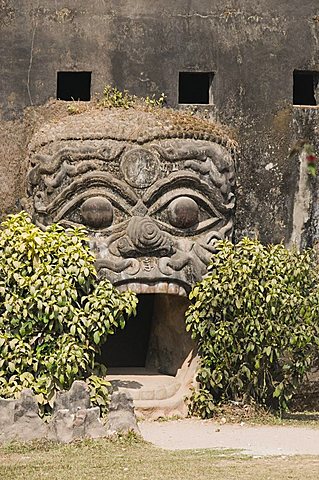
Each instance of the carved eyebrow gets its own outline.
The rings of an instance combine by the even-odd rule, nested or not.
[[[56,181],[59,185],[66,174],[73,176],[83,172],[74,169],[82,169],[77,165],[71,165],[66,162],[73,163],[78,162],[78,164],[89,163],[93,160],[98,160],[104,162],[113,160],[120,156],[125,148],[123,145],[114,145],[110,146],[102,143],[103,144],[98,145],[73,148],[69,147],[63,148],[53,155],[37,154],[31,161],[34,166],[30,171],[28,175],[28,180],[32,186],[39,184],[42,175],[56,175],[52,181],[52,186]],[[81,167],[86,169],[86,171],[90,169],[86,167]]]
[[[152,146],[164,159],[169,161],[184,160],[189,160],[206,161],[208,157],[214,162],[219,171],[228,167],[233,161],[231,154],[222,146],[218,144],[207,143],[206,145],[198,145],[196,141],[196,144],[178,145],[170,145],[164,146],[157,144],[153,144]]]
[[[96,145],[73,148],[69,147],[63,148],[53,155],[38,154],[35,158],[37,162],[36,166],[41,174],[54,174],[66,160],[73,162],[81,160],[90,160],[95,159],[109,161],[118,157],[123,151],[125,147],[122,145],[114,145],[111,147],[102,143],[101,145],[97,146]],[[107,156],[105,152],[108,149]]]
[[[45,177],[43,181],[47,187],[52,188],[56,188],[60,186],[66,176],[71,177],[75,177],[82,174],[89,172],[87,171],[92,171],[96,170],[96,165],[92,164],[92,162],[88,160],[84,161],[81,161],[78,165],[74,165],[62,164],[60,169],[56,175],[51,178]]]
[[[187,171],[180,170],[180,171],[172,173],[165,178],[158,181],[149,188],[142,198],[144,202],[148,207],[154,203],[159,197],[163,196],[166,192],[183,187],[190,188],[201,193],[203,195],[211,202],[220,206],[224,205],[224,199],[221,193],[218,189],[213,189],[205,182],[204,182],[194,173]]]
[[[54,200],[46,207],[46,212],[55,212],[62,208],[65,202],[72,202],[75,195],[79,196],[82,192],[84,193],[96,188],[108,186],[111,191],[115,191],[121,198],[122,201],[127,203],[129,209],[137,203],[138,198],[133,190],[125,183],[117,179],[112,175],[105,172],[98,172],[94,171],[84,175],[82,177],[75,180],[56,196]]]

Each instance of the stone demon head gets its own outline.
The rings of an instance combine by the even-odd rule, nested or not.
[[[62,119],[59,123],[47,125],[36,134],[29,146],[30,168],[28,175],[28,203],[36,224],[43,228],[56,221],[66,226],[82,224],[87,228],[96,257],[98,273],[123,289],[130,288],[138,293],[158,293],[186,294],[193,283],[201,278],[214,251],[215,241],[231,235],[233,225],[234,196],[233,189],[235,179],[233,155],[234,145],[219,127],[200,119],[170,111],[114,110],[92,111]]]

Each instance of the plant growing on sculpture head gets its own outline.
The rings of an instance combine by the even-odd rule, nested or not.
[[[144,97],[138,97],[134,95],[130,94],[128,90],[124,90],[122,91],[117,88],[107,84],[104,88],[102,97],[98,101],[98,106],[104,108],[122,108],[126,109],[138,107],[138,106],[152,108],[163,107],[166,101],[166,97],[164,93],[163,93],[157,98],[155,94]]]
[[[166,102],[167,96],[163,93],[157,98],[155,94],[151,95],[147,95],[144,100],[146,105],[150,106],[151,107],[160,107],[160,108],[164,106]]]
[[[107,84],[104,88],[102,98],[98,102],[99,106],[106,108],[119,108],[119,107],[127,109],[135,105],[136,100],[135,96],[130,94],[127,90],[122,91],[117,88]]]
[[[71,115],[75,115],[81,113],[81,107],[79,101],[75,101],[73,98],[72,103],[67,104],[67,110],[70,116]]]
[[[318,357],[319,335],[319,274],[312,249],[302,252],[286,249],[282,244],[264,246],[258,241],[245,238],[235,245],[228,241],[218,242],[216,246],[217,251],[208,270],[208,274],[199,284],[194,287],[190,295],[192,303],[186,315],[187,330],[191,331],[193,338],[197,341],[200,355],[200,368],[198,374],[199,390],[194,392],[191,399],[191,411],[205,417],[212,416],[217,403],[232,400],[252,401],[258,404],[282,410],[287,408],[292,395]]]
[[[98,282],[94,265],[95,259],[89,249],[84,228],[71,228],[66,230],[57,225],[50,226],[45,232],[33,225],[27,214],[23,212],[9,217],[1,225],[0,236],[0,396],[7,398],[16,397],[23,388],[31,388],[37,397],[42,413],[52,406],[56,391],[69,388],[75,379],[86,379],[91,389],[93,402],[103,408],[107,407],[108,385],[102,378],[105,373],[105,367],[99,365],[94,361],[102,342],[118,328],[123,328],[127,317],[135,313],[137,300],[135,295],[130,292],[120,293],[106,280]]]

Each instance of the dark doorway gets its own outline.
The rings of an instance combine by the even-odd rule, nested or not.
[[[78,101],[89,101],[91,96],[91,72],[58,72],[57,77],[57,99],[61,100],[70,101],[74,100]]]
[[[303,71],[294,71],[293,82],[293,104],[296,105],[314,106],[317,105],[315,94],[315,91],[318,85],[319,76],[319,72]]]
[[[109,336],[105,345],[102,349],[100,361],[108,367],[145,367],[145,365],[148,349],[153,315],[154,303],[154,294],[145,294],[138,296],[139,301],[137,309],[137,316],[129,319],[124,329],[117,331],[114,335]]]
[[[213,78],[214,74],[210,72],[179,72],[179,104],[210,104],[210,93],[211,85]]]

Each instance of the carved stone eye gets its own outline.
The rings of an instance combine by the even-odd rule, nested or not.
[[[199,217],[199,208],[196,202],[192,198],[184,196],[185,197],[179,197],[173,200],[170,204],[168,208],[168,215],[170,223],[175,227],[184,229],[189,228],[193,226],[198,223]]]
[[[83,218],[83,223],[89,227],[97,229],[98,228],[103,228],[107,227],[111,225],[113,221],[113,207],[110,201],[103,197],[93,197],[84,201],[80,209],[82,218]]]

